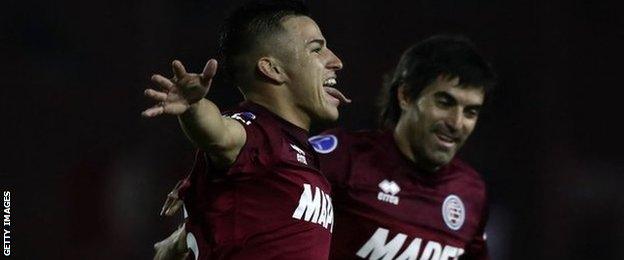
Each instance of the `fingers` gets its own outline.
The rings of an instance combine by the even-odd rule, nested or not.
[[[182,201],[178,199],[174,203],[170,208],[166,210],[164,214],[169,217],[177,213],[181,207],[182,207],[183,203]]]
[[[172,197],[168,195],[166,200],[159,214],[161,216],[165,215],[173,203],[175,202],[176,198],[172,198]]]
[[[160,104],[158,105],[145,110],[142,112],[142,116],[147,117],[155,117],[160,115],[164,113],[164,106]]]
[[[209,85],[213,77],[215,76],[217,68],[218,62],[214,59],[210,59],[206,64],[202,72],[201,77],[201,83],[204,87],[205,86]]]
[[[173,81],[158,74],[156,74],[151,77],[152,82],[156,83],[158,85],[163,88],[168,90],[172,89],[174,85]]]
[[[145,95],[159,102],[165,101],[167,98],[167,94],[162,92],[157,91],[152,89],[146,89],[144,92]]]
[[[174,188],[172,190],[167,196],[167,198],[161,210],[160,214],[161,216],[163,215],[170,216],[177,212],[181,206],[182,205],[182,201],[180,198],[179,200],[178,191],[183,181],[181,180],[182,181],[178,181]]]
[[[172,63],[172,67],[174,75],[177,79],[181,79],[185,77],[187,73],[186,70],[181,62],[177,60],[174,60]]]
[[[176,197],[173,197],[169,196],[166,201],[161,210],[160,215],[163,216],[171,216],[176,213],[180,209],[183,204],[182,200]]]
[[[160,102],[159,104],[143,111],[141,116],[148,117],[154,117],[164,113],[165,111],[164,106],[164,102],[167,98],[167,94],[162,92],[157,91],[152,89],[146,89],[144,93],[147,96],[155,100],[156,101]]]

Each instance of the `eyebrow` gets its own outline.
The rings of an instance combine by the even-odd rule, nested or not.
[[[445,98],[449,99],[455,104],[459,103],[458,102],[458,101],[454,96],[449,93],[445,91],[439,91],[433,94],[437,98]],[[475,104],[473,105],[468,105],[464,107],[467,109],[475,109],[479,110],[481,109],[483,105],[481,104]]]
[[[439,92],[435,92],[434,95],[437,98],[443,98],[450,99],[453,103],[457,103],[457,99],[452,95],[449,93],[445,91],[437,91]]]
[[[314,43],[317,43],[322,46],[325,46],[325,40],[321,39],[314,39],[312,40],[307,43],[306,42],[306,46],[310,45]]]

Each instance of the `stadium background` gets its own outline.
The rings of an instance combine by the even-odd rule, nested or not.
[[[488,231],[493,259],[624,259],[624,199],[619,190],[624,180],[622,156],[621,89],[624,20],[615,4],[581,0],[563,1],[448,1],[321,1],[310,1],[312,12],[334,52],[344,61],[344,68],[339,74],[339,86],[355,103],[343,108],[340,123],[348,129],[374,128],[376,113],[374,105],[383,74],[391,70],[402,51],[415,42],[436,33],[459,33],[470,37],[498,71],[501,81],[477,128],[461,155],[481,171],[490,188],[491,214]],[[3,146],[0,188],[12,190],[12,254],[17,259],[148,259],[153,255],[152,244],[171,232],[180,218],[167,219],[157,216],[168,190],[186,173],[192,163],[193,151],[172,117],[149,120],[140,117],[140,111],[151,105],[142,95],[152,73],[170,73],[170,61],[175,58],[184,62],[189,70],[199,71],[209,57],[215,56],[217,31],[226,11],[241,1],[182,0],[122,1],[95,0],[70,3],[9,1],[0,15],[4,84],[0,102],[3,112]],[[241,101],[233,87],[217,84],[208,96],[224,107]]]

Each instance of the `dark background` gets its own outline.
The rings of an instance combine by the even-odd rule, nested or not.
[[[624,259],[624,200],[619,189],[624,180],[622,154],[622,99],[621,95],[624,19],[618,5],[595,1],[450,1],[309,1],[314,15],[335,53],[344,61],[344,68],[339,74],[341,90],[355,101],[343,109],[339,123],[349,129],[374,128],[376,115],[375,102],[383,74],[391,69],[405,48],[435,33],[459,33],[470,37],[495,67],[502,79],[479,123],[461,156],[478,168],[490,186],[491,212],[488,233],[493,259]],[[217,28],[226,12],[241,1],[162,0],[118,2],[97,0],[72,3],[8,1],[0,14],[3,87],[0,102],[3,113],[0,188],[12,190],[12,254],[15,259],[151,259],[153,243],[170,233],[181,218],[167,219],[157,216],[168,190],[191,168],[193,148],[180,131],[175,118],[142,119],[139,112],[152,104],[142,95],[152,73],[170,74],[170,62],[177,57],[192,71],[200,71],[207,60],[215,55]],[[234,88],[216,84],[208,96],[223,107],[242,100]]]

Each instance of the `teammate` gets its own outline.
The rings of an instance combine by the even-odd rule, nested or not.
[[[171,236],[177,240],[170,255],[157,253],[157,257],[185,257],[185,253],[178,249],[188,247],[196,259],[322,259],[328,258],[333,220],[333,213],[328,180],[319,172],[318,158],[308,142],[308,129],[313,122],[335,120],[338,116],[337,105],[348,100],[337,90],[331,87],[336,84],[336,72],[342,68],[342,63],[328,48],[319,28],[309,16],[303,3],[292,1],[254,2],[237,9],[227,20],[221,39],[221,49],[226,72],[247,100],[223,116],[217,107],[204,97],[208,91],[217,66],[216,60],[209,60],[201,74],[188,73],[179,61],[173,61],[174,78],[170,80],[160,75],[151,78],[163,91],[148,89],[145,94],[160,103],[142,112],[145,117],[153,117],[165,114],[177,115],[185,132],[200,150],[192,174],[181,183],[179,196],[184,200],[186,219],[184,229]],[[319,199],[323,209],[312,213],[311,208],[317,201],[312,199]],[[162,243],[155,246],[158,250],[172,244]]]
[[[487,219],[486,191],[484,183],[477,172],[455,156],[474,129],[487,91],[494,85],[495,75],[488,63],[476,52],[472,44],[465,38],[450,36],[435,36],[410,47],[402,56],[384,91],[381,119],[388,130],[349,132],[338,129],[309,139],[316,151],[320,153],[322,169],[332,184],[336,223],[332,240],[331,259],[459,259],[488,259],[484,230]]]
[[[486,187],[477,172],[454,156],[474,130],[487,91],[493,87],[496,78],[490,66],[476,51],[468,39],[452,36],[435,36],[413,46],[404,53],[392,76],[385,86],[381,117],[387,130],[348,132],[338,129],[310,138],[310,142],[320,155],[322,170],[332,184],[336,223],[332,240],[331,259],[461,259],[488,259],[484,230],[487,220]],[[170,215],[176,208],[165,204]]]

